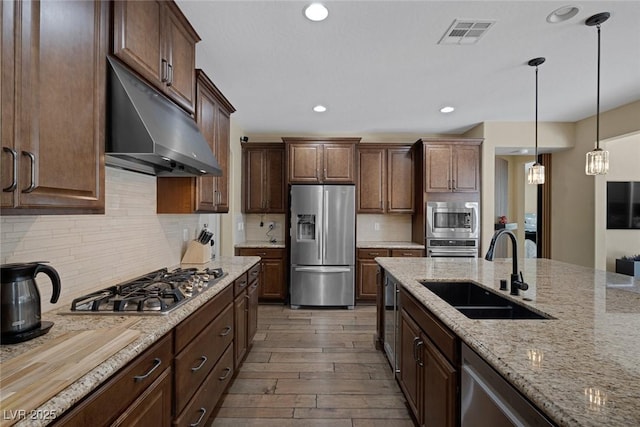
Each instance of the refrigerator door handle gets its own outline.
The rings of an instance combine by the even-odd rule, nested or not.
[[[328,211],[329,191],[325,190],[324,194],[323,209],[323,217],[324,215],[323,222],[324,220],[323,229],[323,253],[322,262],[325,263],[327,256],[327,252],[328,226]]]
[[[322,266],[306,266],[304,267],[294,267],[294,271],[303,272],[308,272],[329,273],[347,273],[351,271],[349,267],[344,267]]]

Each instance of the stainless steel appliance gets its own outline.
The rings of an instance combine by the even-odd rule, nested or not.
[[[389,275],[385,273],[384,284],[384,315],[383,319],[384,331],[384,349],[392,368],[393,372],[398,373],[400,365],[397,356],[399,349],[399,305],[398,299],[399,291],[397,282]]]
[[[479,202],[427,202],[426,233],[426,248],[428,257],[477,257],[480,230],[479,211]]]
[[[531,426],[550,426],[554,425],[522,395],[479,356],[464,343],[462,349],[461,390],[461,427],[470,427],[479,425],[479,420],[483,420],[480,424],[494,427]]]
[[[200,270],[194,269],[183,269],[179,268],[172,271],[163,268],[123,283],[91,293],[76,299],[72,303],[71,312],[78,314],[166,314],[174,310],[186,302],[191,298],[201,293],[216,283],[227,274],[221,268]]]
[[[355,298],[355,186],[351,185],[291,185],[290,222],[291,251],[290,300],[292,309],[302,306],[345,306],[353,309]]]
[[[22,342],[47,333],[53,325],[53,322],[41,321],[41,301],[35,278],[40,273],[44,273],[51,279],[53,290],[50,302],[54,304],[58,300],[61,288],[59,275],[56,270],[49,266],[40,262],[26,263],[5,264],[0,267],[1,284],[0,293],[0,302],[1,334],[0,343],[5,344]]]

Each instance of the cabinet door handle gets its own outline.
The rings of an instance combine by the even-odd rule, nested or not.
[[[230,374],[232,370],[228,367],[226,367],[225,370],[225,374],[223,376],[219,377],[219,380],[222,381],[226,380]]]
[[[168,63],[167,60],[163,59],[161,61],[161,82],[165,83],[168,79],[168,74],[167,67]]]
[[[154,358],[153,363],[154,361],[154,365],[146,374],[142,375],[138,375],[133,377],[136,383],[142,381],[151,375],[162,363],[161,359],[159,358]]]
[[[207,361],[208,359],[206,356],[202,355],[200,359],[201,359],[201,363],[196,367],[192,367],[190,371],[195,372],[201,369]]]
[[[447,180],[447,188],[449,189],[453,188],[451,186],[451,180]]]
[[[11,184],[7,187],[2,189],[5,192],[13,192],[17,187],[17,173],[16,175],[17,169],[17,152],[9,147],[3,147],[3,151],[8,152],[12,157],[12,180]]]
[[[172,64],[167,64],[168,72],[168,80],[167,84],[168,86],[172,86],[173,82],[173,69]]]
[[[35,176],[35,156],[32,152],[22,151],[22,154],[28,157],[29,157],[31,165],[31,170],[30,179],[31,181],[29,187],[21,191],[24,193],[29,193],[33,191],[36,187]]]
[[[457,190],[455,178],[453,181],[452,179],[452,188],[455,192],[456,188]]]
[[[220,334],[220,336],[226,336],[231,332],[232,328],[231,326],[226,326],[224,330]]]
[[[414,337],[413,342],[413,356],[414,360],[417,364],[418,361],[417,352],[417,342],[420,340],[419,337]]]
[[[419,350],[420,347],[424,346],[424,341],[421,340],[420,339],[416,345],[416,352],[418,356],[417,361],[417,362],[420,367],[424,367],[424,363],[420,357]]]
[[[194,423],[190,424],[190,427],[196,427],[200,424],[204,417],[207,411],[206,410],[203,406],[199,410],[200,413],[201,411],[201,414],[197,421]]]

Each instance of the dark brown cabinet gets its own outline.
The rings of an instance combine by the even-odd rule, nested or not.
[[[358,213],[414,213],[414,164],[413,151],[410,146],[382,146],[375,144],[369,144],[358,147],[358,168],[359,172],[357,200],[358,208]]]
[[[259,299],[266,301],[284,301],[287,295],[286,268],[287,264],[286,259],[286,250],[283,248],[237,248],[235,252],[237,256],[257,256],[261,257],[260,266],[260,276]]]
[[[113,53],[125,63],[190,113],[194,111],[195,87],[195,45],[200,39],[197,34],[173,1],[114,1],[113,36]]]
[[[182,177],[157,177],[157,213],[227,213],[229,209],[228,195],[229,189],[229,178],[230,114],[236,110],[211,81],[202,70],[196,70],[197,78],[196,119],[198,126],[213,152],[222,170],[222,176]]]
[[[106,86],[106,56],[108,45],[108,15],[109,1],[73,2],[22,1],[18,2],[2,2],[2,45],[0,67],[1,134],[2,146],[0,166],[2,183],[1,205],[4,214],[104,213],[104,162]]]
[[[285,152],[283,143],[273,143],[271,144],[243,144],[242,149],[243,156],[242,211],[246,213],[286,213]]]
[[[172,345],[173,334],[169,333],[157,343],[145,351],[120,372],[55,422],[55,426],[71,427],[119,425],[154,426],[169,426],[171,421],[172,378],[171,367],[173,358]],[[151,416],[146,416],[154,411],[159,411]]]
[[[397,375],[400,386],[420,426],[439,426],[452,427],[458,424],[459,400],[458,380],[460,365],[460,340],[402,288],[400,294],[401,317],[400,328],[400,371]]]
[[[479,182],[479,157],[480,151],[478,145],[455,144],[454,143],[443,145],[427,145],[425,148],[425,192],[478,192],[480,187]]]
[[[377,257],[420,257],[424,256],[424,249],[413,249],[365,248],[359,248],[357,251],[357,259],[356,298],[358,302],[375,302],[378,291],[381,286],[382,280],[379,267],[375,259]]]
[[[287,179],[289,184],[320,183],[328,183],[355,184],[356,176],[356,165],[355,158],[356,146],[361,138],[325,138],[321,139],[309,138],[282,138],[286,145]]]
[[[234,320],[235,326],[234,349],[234,364],[237,369],[246,355],[255,335],[257,329],[258,301],[261,265],[257,263],[241,276],[234,281]]]

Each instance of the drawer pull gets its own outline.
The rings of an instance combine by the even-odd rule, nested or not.
[[[159,358],[154,358],[153,363],[154,361],[154,365],[146,374],[142,375],[138,375],[133,377],[136,383],[142,381],[151,375],[162,363],[161,359]]]
[[[379,254],[379,252],[369,252],[368,255],[371,256],[378,256]]]
[[[229,376],[231,372],[231,368],[227,367],[225,369],[225,374],[223,376],[219,377],[219,380],[222,381],[226,380]]]
[[[201,356],[201,361],[200,365],[196,367],[192,367],[191,370],[193,372],[195,372],[201,369],[207,361],[208,359],[205,355]]]
[[[220,336],[226,336],[231,332],[232,328],[231,326],[226,326],[224,330],[220,334]]]
[[[257,255],[262,256],[266,256],[266,252],[258,252]]]
[[[190,427],[196,427],[200,424],[204,417],[206,413],[207,412],[205,408],[201,407],[198,411],[202,413],[201,414],[197,421],[194,423],[190,424]]]

